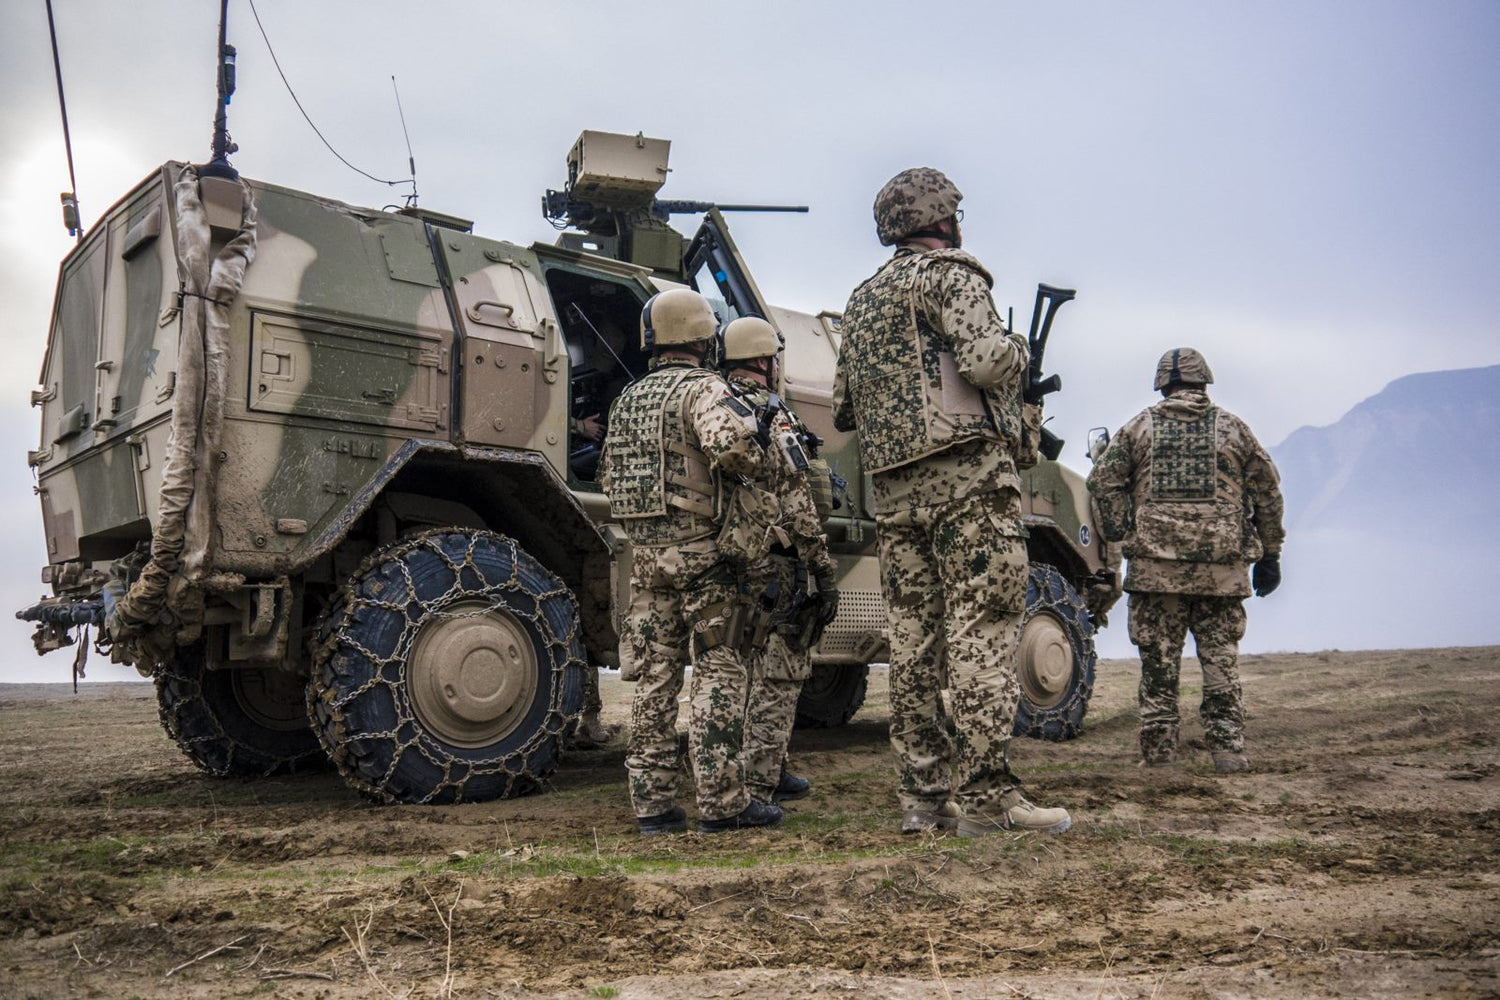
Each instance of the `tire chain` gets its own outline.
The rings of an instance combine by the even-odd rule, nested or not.
[[[568,670],[580,678],[585,666],[576,598],[561,580],[530,557],[511,539],[496,532],[437,529],[423,532],[368,557],[342,587],[319,628],[307,698],[309,717],[324,749],[349,783],[383,803],[469,801],[465,787],[475,778],[505,773],[505,785],[497,797],[506,798],[540,789],[555,764],[556,755],[542,752],[550,741],[560,752],[563,736],[576,724],[579,709],[566,706]],[[520,748],[491,759],[459,760],[437,756],[424,743],[425,732],[399,688],[406,682],[403,664],[424,622],[484,616],[493,609],[495,600],[509,593],[522,593],[534,606],[529,616],[506,604],[506,612],[531,622],[544,643],[543,658],[552,662],[552,693],[545,722]],[[405,622],[389,656],[381,656],[345,633],[363,609],[402,615]],[[345,708],[377,687],[385,687],[398,719],[393,727],[350,735]],[[387,790],[405,754],[417,752],[442,772],[444,778],[418,798],[400,798]],[[421,549],[435,554],[454,575],[446,592],[424,600],[417,597],[417,586],[406,557]],[[509,550],[510,575],[504,580],[489,581],[473,557],[481,541]],[[558,636],[544,611],[549,601],[564,596],[573,608],[566,634]],[[449,612],[444,606],[470,597],[492,598],[489,607]],[[520,575],[522,559],[531,562],[549,588],[542,591]],[[462,559],[457,559],[443,544],[444,539],[463,539]],[[354,679],[357,672],[370,676],[340,695],[337,682]],[[406,594],[405,600],[382,599],[382,592],[392,591],[391,577],[397,578],[396,592]],[[463,588],[466,570],[483,585],[476,590]],[[381,741],[390,745],[389,765],[379,763]]]
[[[159,719],[167,734],[200,770],[215,777],[258,778],[315,770],[328,766],[316,747],[279,755],[265,748],[254,746],[235,736],[226,729],[203,689],[202,665],[194,672],[183,669],[175,659],[159,665],[153,677],[157,694]]]
[[[1028,605],[1028,619],[1038,613],[1050,610],[1067,628],[1071,644],[1073,630],[1087,643],[1087,660],[1097,662],[1097,657],[1091,641],[1092,629],[1086,605],[1056,569],[1045,564],[1033,563],[1028,578],[1029,589],[1033,584],[1039,599],[1035,606]],[[1082,730],[1082,720],[1075,721],[1070,717],[1049,717],[1053,709],[1042,711],[1030,719],[1030,725],[1023,729],[1018,726],[1013,732],[1014,736],[1060,741],[1070,738]],[[1094,685],[1094,675],[1087,662],[1082,665],[1085,680],[1077,698],[1071,699],[1070,703],[1082,702],[1086,707],[1091,699]],[[1034,573],[1041,568],[1042,574]]]

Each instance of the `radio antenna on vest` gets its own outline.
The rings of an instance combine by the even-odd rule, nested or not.
[[[46,0],[46,4],[62,121],[71,190],[61,193],[64,227],[81,243],[84,235],[76,194],[77,189],[70,135],[60,64],[60,58],[51,0]]]
[[[414,157],[405,120],[395,76],[392,74],[391,80],[408,153],[409,167],[412,189],[406,200],[406,207],[411,208],[417,205],[417,190]]]

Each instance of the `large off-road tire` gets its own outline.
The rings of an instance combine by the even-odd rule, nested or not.
[[[1016,670],[1022,693],[1013,729],[1015,735],[1057,741],[1070,739],[1079,734],[1093,688],[1096,660],[1092,623],[1085,603],[1067,579],[1053,566],[1033,563],[1030,568],[1027,590],[1027,608],[1016,658]]]
[[[171,661],[160,666],[154,674],[161,724],[190,760],[207,773],[221,777],[257,777],[327,767],[327,759],[308,722],[303,695],[304,679],[276,669],[246,668],[207,670],[203,641],[178,651]]]
[[[799,729],[818,728],[833,728],[847,724],[862,705],[866,695],[868,672],[868,664],[814,664],[811,675],[804,684],[797,705],[794,727]]]
[[[308,713],[327,753],[350,784],[385,802],[444,803],[510,797],[537,790],[556,765],[564,735],[582,708],[584,660],[578,606],[569,588],[509,538],[491,531],[448,529],[431,530],[399,541],[372,555],[353,576],[323,624],[307,694]]]

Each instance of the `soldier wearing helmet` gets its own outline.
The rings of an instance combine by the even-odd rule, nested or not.
[[[1215,381],[1204,357],[1193,348],[1173,348],[1161,356],[1152,385],[1165,399],[1132,418],[1109,443],[1088,478],[1106,540],[1122,543],[1129,565],[1123,588],[1129,593],[1129,632],[1143,662],[1139,692],[1141,761],[1148,766],[1173,766],[1179,742],[1178,687],[1182,649],[1188,630],[1193,634],[1203,674],[1203,692],[1199,713],[1216,772],[1233,773],[1250,769],[1243,740],[1244,713],[1237,661],[1238,643],[1246,630],[1245,597],[1269,595],[1279,585],[1283,503],[1276,467],[1247,424],[1211,402],[1205,387]]]
[[[816,456],[821,440],[804,427],[793,411],[772,401],[780,388],[779,365],[783,339],[769,321],[749,315],[730,322],[723,336],[723,369],[739,399],[759,414],[770,408],[767,487],[776,504],[769,523],[746,525],[770,542],[751,570],[751,591],[766,598],[759,610],[767,617],[763,644],[751,650],[751,686],[745,725],[746,780],[755,799],[770,802],[803,798],[809,791],[809,781],[786,770],[787,748],[803,683],[811,674],[811,646],[817,642],[814,633],[834,618],[838,601],[835,567],[827,547],[820,497],[832,508],[832,485],[828,465]],[[730,502],[739,511],[740,496]]]
[[[652,352],[651,370],[619,396],[611,408],[600,479],[614,515],[633,545],[629,606],[621,628],[620,653],[623,679],[636,681],[626,762],[631,800],[643,836],[685,830],[687,814],[675,801],[679,776],[676,728],[679,696],[689,658],[693,666],[690,697],[689,756],[695,780],[700,831],[777,825],[783,816],[778,806],[753,801],[745,785],[742,733],[749,677],[736,630],[741,578],[722,557],[719,542],[725,481],[762,475],[765,458],[753,413],[735,398],[725,380],[709,367],[719,323],[708,301],[696,291],[679,287],[650,298],[641,313],[641,345]]]
[[[899,761],[903,833],[954,827],[965,837],[1009,829],[1062,833],[1071,823],[1065,809],[1035,807],[1024,796],[1008,761],[1008,746],[1020,694],[1014,661],[1024,615],[1028,571],[1016,464],[1021,451],[1021,403],[1028,356],[1026,339],[1005,329],[990,297],[991,274],[961,248],[961,192],[941,171],[923,167],[901,171],[882,188],[873,204],[878,239],[896,250],[875,274],[855,289],[845,310],[834,387],[834,421],[839,430],[857,430],[864,471],[871,473],[883,589],[890,621],[891,740]],[[958,737],[950,737],[940,697],[945,681],[952,694],[952,719]]]

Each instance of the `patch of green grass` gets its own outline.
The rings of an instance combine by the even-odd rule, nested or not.
[[[88,872],[116,873],[122,869],[136,870],[149,858],[152,870],[168,873],[187,872],[191,865],[170,863],[172,856],[169,844],[153,838],[106,835],[85,840],[60,839],[41,841],[7,841],[0,844],[0,868],[15,869],[21,874],[48,874],[63,869],[77,873]]]
[[[420,860],[415,858],[403,858],[394,864],[382,865],[366,865],[356,874],[382,874],[400,872],[408,872],[422,870],[423,866]]]
[[[599,985],[589,989],[588,994],[595,997],[605,998],[616,997],[619,993],[619,989],[610,985]]]

